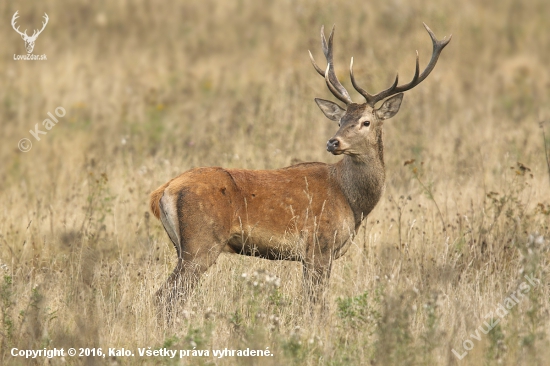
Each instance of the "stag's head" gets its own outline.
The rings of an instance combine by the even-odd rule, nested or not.
[[[327,143],[327,150],[335,155],[345,154],[350,155],[364,155],[379,143],[383,121],[392,117],[398,112],[403,98],[403,92],[411,89],[420,83],[428,76],[435,66],[442,50],[448,44],[452,37],[438,41],[429,27],[424,24],[432,40],[433,46],[433,51],[431,59],[424,71],[420,74],[418,52],[416,59],[416,69],[414,77],[408,84],[398,85],[398,75],[396,77],[393,85],[379,93],[372,95],[357,85],[353,72],[353,57],[350,64],[350,76],[353,87],[365,98],[366,102],[360,104],[352,102],[350,95],[337,78],[334,70],[333,57],[333,46],[334,26],[327,43],[322,26],[321,31],[322,48],[327,62],[326,70],[321,69],[315,62],[311,53],[309,53],[313,65],[317,72],[325,79],[327,86],[334,96],[345,104],[345,109],[333,102],[327,100],[316,98],[316,102],[326,117],[338,123],[339,127],[338,131]],[[381,107],[376,107],[376,103],[383,101]]]
[[[25,43],[25,47],[28,53],[32,53],[34,48],[35,42],[37,38],[47,25],[49,19],[46,12],[44,16],[45,21],[43,23],[42,29],[38,30],[34,30],[32,36],[27,36],[26,30],[23,32],[19,31],[19,26],[16,27],[16,20],[19,16],[18,15],[18,10],[13,16],[11,23],[14,30],[19,34],[20,34]]]

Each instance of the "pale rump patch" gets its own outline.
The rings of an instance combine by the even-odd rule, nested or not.
[[[165,193],[160,200],[159,204],[160,208],[160,219],[168,235],[175,246],[180,257],[181,249],[179,234],[179,226],[177,216],[176,199],[172,196],[165,192]]]

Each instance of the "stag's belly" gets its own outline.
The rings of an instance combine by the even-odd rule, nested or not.
[[[261,207],[254,207],[253,203],[248,204],[248,215],[236,214],[232,231],[226,247],[226,251],[269,259],[278,260],[302,260],[307,250],[312,248],[323,253],[333,253],[335,257],[344,252],[354,233],[354,221],[351,211],[343,209],[327,199],[317,205],[309,201],[310,207],[302,210],[296,210],[288,201],[296,202],[291,195],[287,195],[286,199],[275,202],[268,200],[263,201]],[[269,213],[276,204],[280,205],[275,214]]]
[[[273,260],[285,260],[298,261],[302,260],[304,253],[304,245],[298,241],[293,242],[274,236],[266,241],[258,237],[245,237],[238,235],[233,235],[223,250],[227,252]]]
[[[312,165],[299,166],[273,171],[260,171],[254,172],[233,170],[229,171],[236,184],[240,189],[240,202],[233,202],[233,214],[230,237],[226,247],[227,251],[270,259],[302,260],[306,251],[314,245],[316,251],[336,253],[345,247],[354,231],[354,215],[338,187],[332,183],[323,165]]]

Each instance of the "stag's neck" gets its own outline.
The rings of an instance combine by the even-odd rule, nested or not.
[[[356,230],[358,228],[362,220],[369,214],[379,201],[383,192],[385,183],[385,169],[383,157],[383,148],[382,137],[380,133],[378,144],[368,154],[351,156],[346,155],[343,159],[334,165],[334,173],[338,182],[352,209],[354,214]]]

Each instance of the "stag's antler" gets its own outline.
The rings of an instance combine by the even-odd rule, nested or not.
[[[32,34],[31,38],[37,38],[39,34],[43,31],[48,23],[49,19],[49,18],[45,12],[45,15],[43,17],[45,20],[45,22],[42,22],[43,26],[41,30],[40,31],[34,30],[33,35]]]
[[[26,32],[26,28],[24,32],[19,31],[19,26],[16,27],[16,21],[19,17],[18,15],[18,11],[16,11],[12,18],[11,24],[13,28],[16,32],[22,36],[27,39],[36,39],[40,33],[44,30],[47,24],[48,24],[49,18],[45,12],[44,19],[45,17],[45,22],[43,22],[43,26],[41,30],[34,30],[33,35],[29,37]]]
[[[393,84],[393,85],[387,89],[377,94],[373,95],[370,94],[365,90],[358,86],[355,80],[353,72],[353,58],[351,59],[350,68],[350,77],[354,87],[366,100],[369,105],[373,107],[377,102],[397,93],[404,92],[413,88],[424,80],[431,72],[433,70],[444,47],[450,42],[452,35],[450,35],[448,39],[445,36],[442,41],[437,40],[434,34],[428,26],[424,22],[423,24],[432,39],[433,46],[433,50],[431,59],[422,74],[419,74],[419,61],[418,50],[416,53],[416,68],[414,78],[407,84],[398,86],[398,73]]]
[[[334,71],[333,56],[333,39],[335,27],[334,25],[329,37],[328,46],[324,32],[324,26],[322,26],[321,31],[322,48],[327,62],[327,66],[326,71],[323,71],[316,63],[310,51],[309,54],[312,64],[318,73],[325,78],[328,87],[335,97],[336,97],[347,105],[352,103],[351,97],[347,91],[339,81]]]
[[[19,31],[19,27],[18,25],[16,29],[16,19],[19,18],[18,13],[18,11],[16,11],[12,18],[11,24],[13,28],[16,32],[22,36],[28,37],[26,33],[26,29],[24,32]]]

